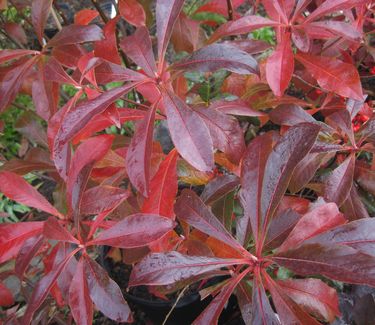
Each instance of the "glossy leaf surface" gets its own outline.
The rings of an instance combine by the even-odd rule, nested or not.
[[[174,228],[175,222],[167,218],[152,214],[143,214],[139,213],[126,217],[117,223],[112,227],[99,234],[100,235],[88,244],[93,245],[106,245],[123,248],[132,248],[145,246],[150,243],[160,238]]]
[[[147,285],[165,285],[188,279],[193,276],[196,276],[231,265],[242,264],[247,260],[239,259],[227,259],[208,257],[183,255],[177,252],[169,252],[167,253],[158,253],[150,254],[134,267],[131,275],[129,285],[134,286],[142,284]]]
[[[44,211],[48,213],[62,218],[61,213],[56,210],[37,190],[28,183],[20,176],[14,173],[6,171],[2,171],[0,174],[0,191],[5,195],[11,199],[18,202],[31,207]]]

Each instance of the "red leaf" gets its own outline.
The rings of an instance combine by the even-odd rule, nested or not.
[[[35,55],[39,54],[39,51],[30,50],[22,49],[5,49],[0,51],[0,64],[4,63],[8,61],[20,58],[24,56],[31,55]]]
[[[47,80],[44,65],[40,64],[39,63],[37,75],[35,79],[32,84],[32,96],[36,112],[42,118],[47,121],[55,113],[57,109],[58,95],[58,85]]]
[[[67,67],[72,69],[76,69],[80,57],[86,54],[86,51],[83,46],[82,46],[78,44],[69,44],[71,45],[57,46],[52,49],[52,56],[58,60],[61,64]]]
[[[70,146],[67,142],[59,144],[55,144],[56,137],[61,130],[60,129],[66,115],[76,103],[76,102],[82,94],[82,91],[78,91],[75,96],[74,96],[49,120],[48,127],[48,142],[51,153],[52,158],[57,171],[63,180],[67,181],[66,180],[71,158],[71,150]]]
[[[334,92],[344,97],[352,98],[358,100],[362,100],[363,96],[360,78],[357,69],[352,65],[334,58],[311,55],[300,53],[296,55],[296,59],[304,65],[308,71],[317,81],[322,88],[328,91]]]
[[[279,248],[277,252],[283,252],[289,249],[295,248],[305,241],[311,238],[327,231],[339,225],[345,224],[347,220],[344,217],[339,211],[335,203],[329,203],[320,206],[314,209],[306,214],[299,220],[294,228],[291,232],[288,237]]]
[[[45,25],[46,25],[47,19],[51,9],[53,0],[34,0],[32,1],[31,12],[31,18],[32,22],[35,32],[40,44],[43,46],[44,45],[43,41]]]
[[[136,27],[145,26],[146,22],[146,15],[142,5],[136,0],[120,0],[118,5],[120,14],[125,20]]]
[[[357,190],[355,185],[353,184],[351,188],[350,193],[346,200],[341,207],[342,210],[345,216],[351,221],[363,218],[369,218],[369,214]]]
[[[301,217],[299,213],[298,213],[292,209],[288,209],[284,211],[279,215],[276,215],[272,220],[269,228],[267,234],[265,245],[266,249],[274,249],[280,246],[285,240],[289,234],[293,229],[298,221]]]
[[[171,41],[176,52],[180,52],[184,51],[190,53],[197,49],[204,38],[199,22],[194,20],[189,17],[182,11],[176,21],[171,38]]]
[[[142,211],[144,213],[152,213],[161,215],[173,219],[174,217],[174,212],[173,208],[178,188],[177,179],[177,170],[176,172],[178,154],[176,150],[172,150],[160,165],[157,172],[150,183],[150,196],[143,202]]]
[[[52,217],[51,217],[44,223],[43,234],[46,237],[44,238],[60,241],[73,243],[79,245],[80,243],[69,231],[60,224],[56,218]]]
[[[259,16],[253,15],[248,15],[250,16],[245,16],[238,19],[234,21],[230,21],[225,24],[221,25],[213,34],[209,39],[209,43],[212,43],[221,38],[226,36],[244,34],[260,28],[271,26],[276,26],[280,24],[275,21]]]
[[[4,284],[0,282],[0,306],[3,307],[9,306],[14,304],[14,299],[12,293]]]
[[[198,196],[193,191],[185,189],[180,196],[175,205],[175,210],[177,218],[185,222],[208,235],[209,235],[231,246],[242,253],[244,250],[240,244],[236,241],[220,222],[204,204]]]
[[[251,325],[282,325],[278,319],[273,311],[268,298],[265,291],[259,272],[259,267],[254,271],[256,272],[253,281],[253,285],[252,308],[252,318]]]
[[[248,281],[245,280],[240,282],[235,293],[241,313],[241,315],[246,325],[247,324],[251,324],[252,313],[252,287]]]
[[[326,153],[309,153],[300,161],[296,167],[289,184],[288,188],[293,194],[301,190],[314,176],[319,167],[326,161],[332,158],[334,154]]]
[[[132,271],[129,282],[129,286],[146,285],[166,285],[191,278],[191,277],[196,276],[229,266],[248,263],[246,259],[225,259],[202,256],[191,256],[183,255],[177,252],[168,252],[166,253],[154,253],[146,256],[142,261],[135,265]]]
[[[247,103],[239,99],[238,100],[234,100],[230,101],[222,100],[215,101],[211,103],[210,108],[214,109],[223,113],[228,114],[242,116],[248,116],[252,117],[255,116],[262,116],[266,115],[266,114],[260,111],[255,110],[250,107],[249,107]]]
[[[156,78],[155,77],[157,70],[150,37],[148,29],[145,27],[139,27],[132,36],[124,37],[120,43],[121,48],[131,60],[144,70],[147,75],[152,78]]]
[[[206,124],[210,132],[211,137],[213,141],[213,146],[218,149],[227,154],[227,156],[231,162],[238,164],[240,160],[245,149],[245,143],[244,139],[243,132],[238,122],[238,120],[233,117],[224,114],[209,108],[203,108],[201,109],[195,109],[195,110]]]
[[[212,44],[197,50],[188,57],[181,60],[175,63],[171,66],[171,69],[188,71],[191,70],[202,72],[212,72],[222,68],[238,74],[259,74],[257,62],[252,56],[241,50],[233,46],[225,44]]]
[[[228,194],[236,188],[239,184],[239,178],[234,175],[224,175],[215,178],[206,185],[200,197],[202,201],[206,204],[211,204],[216,201]]]
[[[98,41],[103,38],[103,34],[101,29],[96,25],[67,25],[49,41],[46,46],[48,47],[63,46],[87,42]]]
[[[370,218],[366,218],[364,219],[356,220],[351,222],[347,224],[341,225],[331,230],[316,237],[310,239],[307,243],[334,244],[347,245],[356,249],[362,252],[370,255],[374,255],[375,241],[375,224],[374,219]]]
[[[286,190],[291,177],[296,166],[301,159],[309,152],[313,145],[319,132],[320,127],[309,123],[302,123],[290,128],[278,142],[271,152],[267,160],[264,171],[264,176],[262,186],[260,207],[261,217],[261,232],[264,239],[268,225],[276,209]]]
[[[266,134],[257,137],[250,142],[243,156],[241,168],[241,187],[240,196],[242,205],[244,208],[244,216],[239,220],[240,225],[237,237],[242,244],[246,245],[251,236],[251,231],[253,235],[255,242],[258,242],[261,229],[262,218],[260,208],[261,196],[264,174],[264,169],[269,155],[272,149],[273,141],[271,134]]]
[[[355,139],[352,125],[352,121],[350,113],[346,110],[340,110],[330,115],[325,119],[326,123],[337,129],[342,131],[349,139],[352,145],[356,147],[356,143]]]
[[[104,27],[103,31],[105,39],[100,41],[95,42],[94,51],[96,57],[99,57],[113,63],[121,65],[121,59],[119,55],[117,47],[116,32],[116,25],[119,19],[118,17],[108,21]]]
[[[368,1],[366,0],[329,0],[331,1],[326,1],[320,5],[317,9],[310,14],[305,21],[306,22],[312,21],[317,19],[327,14],[333,13],[337,11],[342,10],[349,9],[355,6],[364,4]]]
[[[90,9],[82,9],[75,14],[74,19],[74,23],[77,25],[87,25],[94,19],[99,15],[98,11]]]
[[[74,254],[80,250],[80,247],[68,254],[58,265],[54,265],[53,269],[42,278],[35,286],[30,299],[27,306],[25,313],[22,319],[22,324],[30,324],[32,320],[33,316],[35,312],[41,305],[47,297],[51,289],[55,284],[58,277],[66,266],[70,260],[74,255]]]
[[[311,47],[312,41],[309,36],[304,29],[294,28],[293,27],[291,37],[294,44],[299,50],[305,53],[309,52],[309,51]]]
[[[82,200],[80,206],[80,213],[84,215],[96,215],[103,212],[114,209],[125,200],[129,197],[129,191],[120,188],[104,185],[91,188],[87,190],[83,193]]]
[[[227,13],[228,7],[226,2],[221,0],[212,0],[200,6],[195,12],[195,13],[206,12],[216,13],[225,16]],[[234,9],[236,9],[241,5],[243,4],[245,0],[232,0],[231,2]]]
[[[290,36],[290,32],[283,35],[282,41],[278,44],[274,53],[268,58],[266,66],[266,73],[267,81],[274,94],[277,96],[282,96],[288,87],[292,77],[294,70],[294,56],[291,45]]]
[[[328,322],[333,322],[336,316],[340,316],[340,312],[338,302],[338,298],[336,290],[330,287],[322,281],[318,279],[291,279],[287,280],[281,280],[277,281],[277,285],[282,289],[283,293],[287,295],[307,312],[316,316]]]
[[[314,22],[306,24],[301,25],[311,38],[323,39],[330,38],[335,38],[338,36],[348,39],[352,41],[359,41],[362,35],[355,27],[350,24],[343,22],[331,20],[326,20],[324,21]]]
[[[191,165],[201,171],[210,171],[213,167],[214,163],[213,154],[213,146],[209,131],[203,120],[179,98],[170,92],[163,92],[163,100],[165,107],[168,121],[168,125],[172,140],[181,156]]]
[[[288,23],[288,19],[290,14],[294,7],[294,2],[296,1],[290,0],[285,0],[281,1],[275,0],[262,0],[263,4],[268,14],[273,20],[277,21],[281,21],[285,23]]]
[[[29,59],[23,61],[18,65],[11,68],[2,78],[0,84],[0,112],[6,108],[15,98],[21,88],[23,81],[27,74],[28,74],[38,58],[38,56],[35,56]]]
[[[301,107],[297,105],[293,104],[283,104],[278,106],[270,112],[269,116],[272,122],[279,125],[292,126],[301,123],[305,122],[316,123],[317,121],[308,113]]]
[[[4,262],[15,257],[18,253],[21,248],[28,239],[32,237],[42,234],[44,222],[21,222],[23,223],[7,224],[0,224],[0,263]]]
[[[1,168],[4,171],[9,171],[15,173],[19,175],[24,175],[35,170],[53,172],[55,169],[52,162],[49,157],[49,153],[40,148],[31,148],[22,160],[20,159],[14,158],[4,163]]]
[[[52,81],[59,83],[63,83],[70,84],[76,86],[80,86],[72,77],[68,75],[57,60],[53,57],[51,57],[45,67],[45,71],[46,77],[47,80]]]
[[[98,84],[106,84],[110,82],[127,81],[141,81],[146,79],[145,75],[133,70],[128,69],[120,65],[117,65],[113,63],[103,60],[101,64],[95,67],[95,73],[96,79]]]
[[[103,269],[95,262],[84,255],[84,270],[85,270],[89,293],[91,298],[97,309],[99,309],[104,315],[117,322],[131,322],[132,318],[130,309],[123,297],[119,286],[108,276],[107,272]]]
[[[316,244],[307,244],[299,247],[299,248],[275,255],[272,260],[280,265],[289,269],[297,274],[305,276],[317,274],[336,280],[349,283],[375,286],[375,257],[362,253],[351,247],[343,245],[337,245],[331,244],[327,246]]]
[[[156,21],[157,29],[158,51],[159,67],[163,67],[164,63],[164,57],[169,41],[171,37],[173,28],[176,21],[181,11],[184,4],[184,0],[159,0],[156,4]]]
[[[126,155],[126,169],[130,180],[132,184],[143,196],[148,197],[149,195],[150,172],[151,164],[151,159],[152,145],[155,116],[157,105],[153,105],[148,112],[144,119],[137,124],[136,130],[133,136]]]
[[[67,112],[56,135],[55,140],[54,152],[59,149],[64,145],[83,129],[86,124],[95,116],[105,111],[112,102],[129,92],[138,84],[133,82],[133,84],[129,84],[116,88],[110,90],[91,100],[85,101]]]
[[[85,266],[85,261],[83,256],[79,261],[76,267],[73,279],[72,279],[69,290],[69,304],[71,312],[76,323],[82,325],[91,325],[93,317],[93,306],[92,302],[90,298],[89,291],[84,268]]]
[[[325,193],[324,198],[329,202],[334,202],[340,207],[345,201],[349,195],[353,182],[354,171],[355,163],[355,156],[356,155],[352,154],[346,158],[346,160],[330,173],[327,178],[325,184]]]
[[[226,284],[216,296],[204,310],[199,316],[192,324],[195,325],[202,324],[200,325],[213,324],[218,324],[219,317],[225,305],[236,287],[245,276],[249,273],[249,268],[230,280],[228,284]]]
[[[346,102],[346,109],[350,114],[351,120],[353,120],[355,116],[359,113],[364,106],[365,105],[365,101],[367,97],[367,95],[365,95],[363,99],[359,101],[357,100],[352,99],[348,99]]]
[[[33,187],[28,183],[21,177],[14,173],[6,171],[2,171],[0,174],[0,191],[6,196],[13,200],[25,205],[41,210],[53,215],[63,218],[63,216]]]
[[[114,124],[112,121],[108,119],[104,110],[104,112],[95,116],[86,124],[85,128],[80,131],[73,139],[73,143],[78,143],[84,139],[88,138],[97,132],[99,132]],[[122,124],[128,121],[135,121],[144,119],[148,111],[143,111],[135,109],[126,108],[122,108],[118,110],[120,123]]]
[[[103,158],[110,148],[114,137],[111,135],[101,135],[88,139],[81,144],[76,151],[71,162],[67,180],[67,187],[66,191],[68,208],[68,214],[75,218],[79,216],[80,204],[85,187],[94,164],[98,161]]]
[[[31,237],[26,240],[25,240],[18,253],[16,258],[14,271],[17,276],[21,279],[23,278],[24,273],[29,265],[31,261],[38,252],[42,245],[44,241],[44,239],[42,235],[38,235],[40,236],[35,236]]]
[[[172,220],[158,215],[150,214],[143,214],[139,213],[127,217],[110,228],[102,232],[92,241],[86,245],[107,245],[122,248],[132,248],[145,246],[161,237],[174,228],[175,224]]]
[[[7,22],[3,25],[6,32],[7,33],[14,39],[18,42],[24,45],[28,44],[27,43],[27,36],[24,29],[20,24],[12,22]]]
[[[320,323],[314,319],[306,312],[299,307],[293,300],[289,298],[280,286],[267,275],[266,276],[267,286],[271,293],[273,302],[274,302],[277,312],[282,324],[297,324],[316,325],[320,325]]]

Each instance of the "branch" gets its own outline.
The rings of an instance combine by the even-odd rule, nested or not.
[[[104,23],[107,23],[108,21],[108,19],[104,12],[98,3],[97,0],[91,0],[92,3],[96,9],[99,13]]]
[[[232,0],[227,0],[228,16],[228,18],[231,22],[233,19],[233,13],[234,13]]]

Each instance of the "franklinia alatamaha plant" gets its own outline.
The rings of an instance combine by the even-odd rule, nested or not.
[[[14,1],[0,1],[1,14],[14,7],[24,25],[2,18],[1,27],[18,48],[0,50],[0,110],[11,109],[20,91],[31,95],[34,109],[23,112],[15,127],[29,143],[21,157],[5,161],[0,168],[0,191],[9,198],[40,211],[25,216],[20,222],[0,224],[0,301],[6,324],[28,324],[55,317],[61,320],[67,305],[76,324],[93,324],[94,308],[115,321],[133,322],[133,315],[119,287],[96,261],[100,246],[109,246],[124,253],[124,262],[133,265],[128,288],[146,284],[159,298],[197,282],[217,277],[224,280],[200,291],[202,299],[210,295],[213,299],[193,324],[216,324],[230,296],[235,293],[245,324],[316,324],[332,322],[341,315],[334,281],[375,286],[375,223],[370,217],[375,175],[372,155],[375,151],[375,122],[370,99],[375,93],[365,85],[370,78],[375,56],[370,37],[374,30],[374,3],[370,0],[266,0],[259,1],[220,0],[186,3],[182,0],[137,1],[118,0],[117,16],[109,20],[94,0],[95,9],[83,9],[76,13],[73,24],[60,24],[61,14],[53,0],[31,0],[31,15],[23,9],[28,5]],[[55,184],[54,205],[21,176],[32,173]],[[165,154],[154,136],[155,126],[165,121],[174,147]],[[44,33],[50,15],[60,30],[49,39]],[[32,26],[39,44],[29,49],[25,31]],[[252,38],[257,30],[271,32],[271,43]],[[16,276],[20,282],[17,297],[10,291],[8,278]],[[116,134],[108,134],[109,127],[117,129]],[[149,28],[156,20],[156,33]]]

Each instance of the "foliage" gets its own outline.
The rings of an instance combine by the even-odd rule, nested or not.
[[[371,99],[374,94],[362,81],[373,78],[374,50],[369,36],[373,33],[374,4],[371,0],[255,1],[251,7],[242,0],[212,0],[202,4],[180,0],[157,0],[153,15],[153,1],[119,0],[117,17],[108,19],[99,7],[78,11],[72,24],[63,23],[52,0],[33,0],[30,7],[12,1],[1,22],[15,48],[0,51],[0,110],[4,116],[18,115],[15,130],[25,138],[21,154],[7,156],[0,170],[0,190],[7,198],[32,209],[19,221],[14,218],[0,225],[0,294],[5,324],[29,324],[34,320],[66,317],[67,307],[77,324],[93,324],[94,308],[117,322],[133,322],[133,315],[118,285],[96,261],[101,246],[110,246],[124,253],[124,262],[133,265],[127,289],[146,284],[151,292],[161,298],[199,281],[201,288],[208,279],[221,276],[222,282],[204,288],[200,293],[214,298],[193,324],[216,324],[230,296],[235,293],[245,324],[311,324],[330,323],[341,315],[336,290],[329,285],[335,282],[375,286],[375,224],[369,214],[375,193],[374,168],[375,123]],[[21,298],[13,295],[7,278],[14,276],[25,283]],[[32,172],[48,189],[38,189],[22,178]],[[50,15],[59,29],[53,37],[47,37],[44,32]],[[20,112],[20,93],[32,97],[33,107]],[[30,43],[25,38],[32,25],[37,39]],[[157,135],[165,124],[167,129],[162,139]],[[0,8],[4,9],[8,1],[0,1]]]

